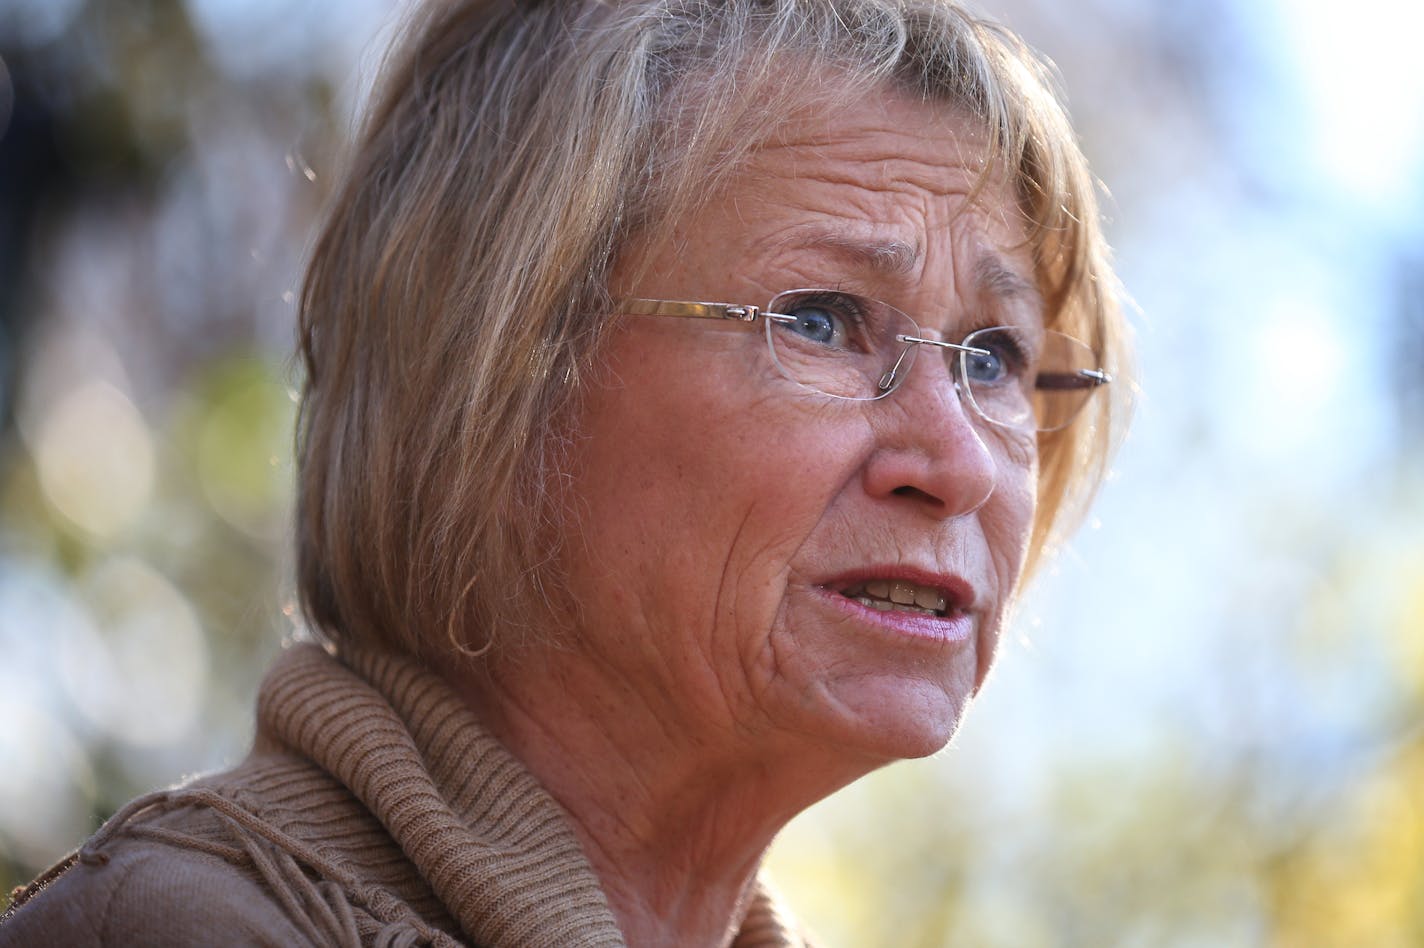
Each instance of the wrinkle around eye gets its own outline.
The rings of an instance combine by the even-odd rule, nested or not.
[[[998,425],[986,425],[993,428],[993,437],[1003,448],[1005,460],[1010,464],[1017,467],[1032,467],[1036,472],[1038,459],[1038,435],[1036,431],[1025,429],[1016,429]]]

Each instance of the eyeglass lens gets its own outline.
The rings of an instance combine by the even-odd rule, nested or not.
[[[783,374],[792,381],[832,397],[867,401],[886,396],[905,380],[921,345],[904,341],[903,337],[920,337],[920,329],[908,315],[886,303],[834,290],[795,290],[777,295],[768,305],[768,312],[793,317],[795,322],[767,320],[767,336],[773,360]],[[944,349],[962,391],[980,416],[998,425],[1051,431],[1067,426],[1085,403],[1098,383],[1091,375],[1099,363],[1090,347],[1064,334],[1048,331],[1037,339],[1010,327],[992,327],[971,332],[961,343],[974,351]]]

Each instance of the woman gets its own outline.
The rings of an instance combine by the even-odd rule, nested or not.
[[[1109,382],[1125,355],[1089,174],[1041,67],[1014,38],[943,0],[466,0],[429,7],[390,62],[307,272],[301,319],[306,378],[300,439],[299,587],[307,614],[328,645],[289,648],[262,686],[253,754],[235,770],[137,800],[16,901],[0,943],[642,945],[802,944],[802,938],[756,877],[774,833],[804,807],[891,760],[927,755],[946,744],[990,667],[1005,615],[1025,572],[1094,487],[1123,418]]]

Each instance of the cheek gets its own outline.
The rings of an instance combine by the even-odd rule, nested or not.
[[[584,595],[592,584],[603,601],[662,622],[675,612],[680,622],[697,615],[702,624],[724,622],[728,613],[767,624],[767,611],[778,606],[788,563],[831,508],[851,473],[854,451],[844,442],[855,437],[845,426],[822,425],[801,402],[763,384],[749,385],[734,359],[703,360],[670,373],[647,367],[673,365],[676,353],[653,353],[631,344],[616,354],[616,382],[589,390],[570,491],[577,539],[571,572],[580,575]]]
[[[981,513],[982,523],[1004,594],[1009,596],[1015,587],[1025,559],[1037,503],[1038,464],[1036,438],[1008,443],[1001,458],[995,490],[989,502]]]

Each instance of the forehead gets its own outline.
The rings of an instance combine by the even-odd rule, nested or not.
[[[819,178],[837,165],[858,169],[845,182],[879,191],[907,193],[918,190],[930,195],[948,196],[967,193],[986,169],[987,141],[983,129],[959,109],[948,104],[920,100],[891,89],[880,89],[828,108],[824,104],[794,112],[752,154],[748,170],[751,181],[759,177]]]
[[[1010,189],[986,170],[986,137],[976,124],[951,107],[885,91],[864,96],[835,109],[810,109],[789,119],[751,155],[722,190],[681,221],[675,231],[676,254],[654,253],[651,270],[683,269],[697,283],[677,291],[707,298],[709,293],[737,291],[765,295],[796,287],[844,285],[896,299],[969,294],[1041,307],[1023,221]]]

